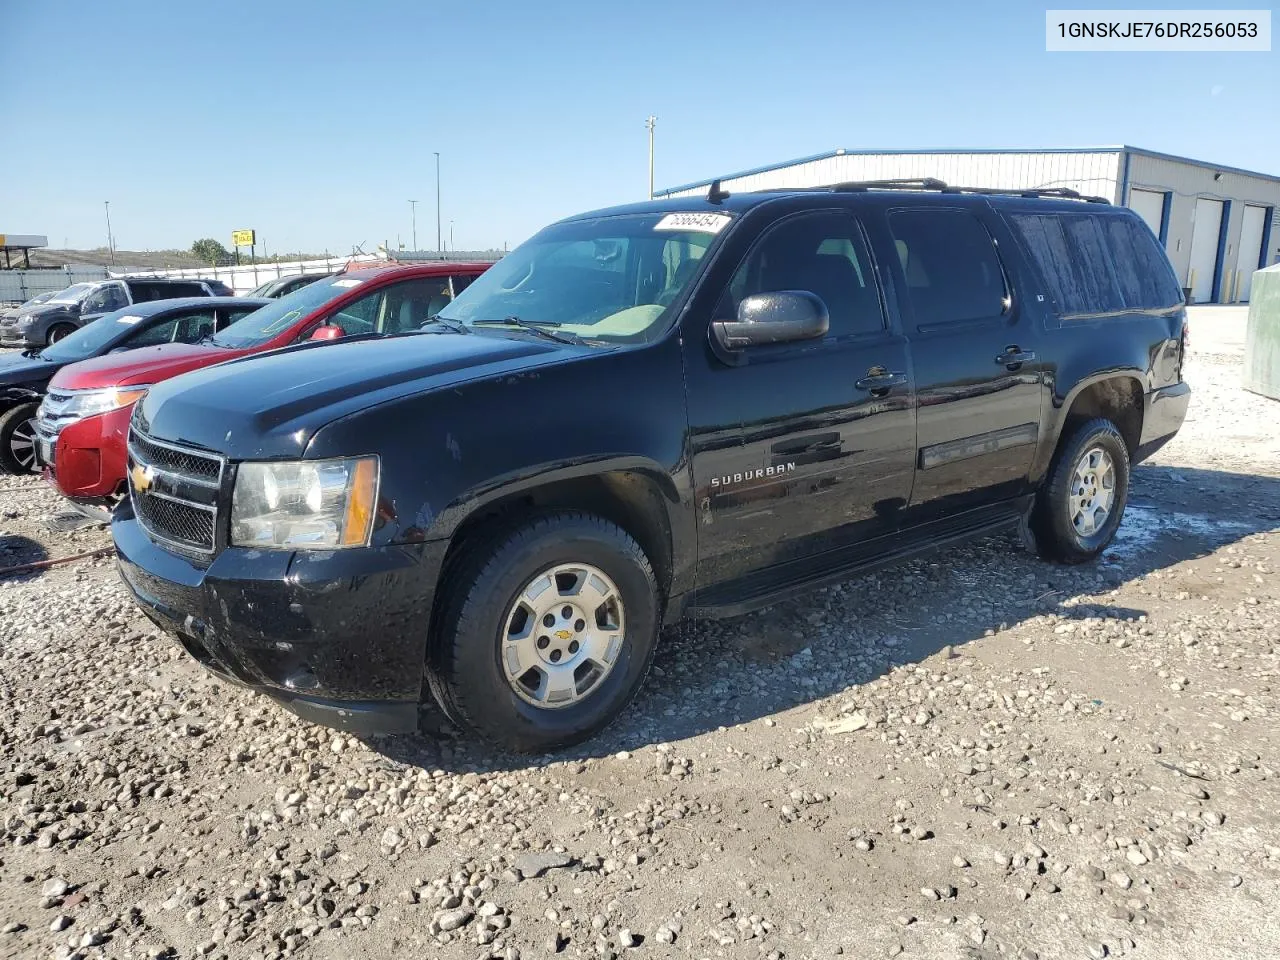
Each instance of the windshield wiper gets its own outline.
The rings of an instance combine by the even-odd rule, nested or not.
[[[545,338],[558,342],[576,345],[581,345],[586,342],[578,335],[568,332],[555,332],[549,328],[556,328],[562,325],[556,322],[538,322],[528,321],[514,315],[510,315],[501,320],[483,319],[471,321],[476,325],[512,325],[527,330]]]
[[[418,326],[420,330],[432,325],[438,325],[455,333],[462,334],[469,334],[472,332],[465,324],[451,318],[446,318],[436,314],[429,317]]]

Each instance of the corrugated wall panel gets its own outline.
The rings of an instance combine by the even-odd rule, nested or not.
[[[813,187],[848,181],[934,177],[956,185],[976,187],[1065,187],[1115,200],[1120,182],[1120,154],[1115,152],[1070,153],[955,153],[844,154],[722,181],[726,190],[741,192],[792,187]],[[694,196],[706,193],[706,187],[697,187],[670,194],[674,196]]]
[[[1245,204],[1253,204],[1280,210],[1280,182],[1239,173],[1218,171],[1211,167],[1146,156],[1136,152],[1131,158],[1128,185],[1130,189],[1148,189],[1172,193],[1166,247],[1182,285],[1189,286],[1190,255],[1197,198],[1206,198],[1232,201],[1223,258],[1219,302],[1232,302],[1242,285],[1242,274],[1257,269],[1257,262],[1243,263],[1239,261],[1241,232]],[[1280,233],[1273,229],[1267,263],[1275,262]]]

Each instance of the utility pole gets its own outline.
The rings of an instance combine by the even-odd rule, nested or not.
[[[416,252],[418,248],[416,240],[416,200],[412,199],[408,201],[411,207],[412,232],[413,250]]]
[[[648,162],[649,184],[649,199],[652,200],[654,196],[654,132],[656,124],[656,116],[650,115],[646,121],[646,127],[648,130],[648,141],[649,153]]]
[[[451,218],[450,223],[450,236],[449,251],[455,251],[456,249],[454,245],[453,232],[453,224],[454,222]]]
[[[434,152],[436,160],[437,209],[437,253],[441,253],[442,241],[440,199],[440,152]]]
[[[104,206],[106,214],[106,222],[108,233],[108,245],[111,265],[115,266],[114,249],[114,244],[109,214],[109,201],[104,201]]]

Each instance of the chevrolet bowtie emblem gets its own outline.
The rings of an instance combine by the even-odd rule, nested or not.
[[[143,493],[151,486],[154,476],[151,466],[144,467],[139,464],[135,464],[130,472],[131,483],[135,491],[139,493]]]
[[[555,636],[561,640],[566,640],[571,639],[572,635],[571,631],[562,629],[556,632]]]

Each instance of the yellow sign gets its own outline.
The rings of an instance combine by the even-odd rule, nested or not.
[[[235,230],[232,235],[233,245],[238,247],[241,246],[253,246],[256,242],[256,230]]]

